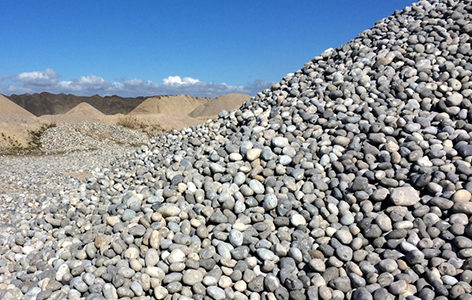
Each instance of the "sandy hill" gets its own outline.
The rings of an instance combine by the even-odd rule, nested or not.
[[[75,115],[94,116],[100,117],[104,116],[104,114],[91,105],[85,102],[82,102],[67,112],[65,115]]]
[[[173,96],[162,96],[152,97],[147,99],[129,113],[133,115],[142,114],[172,114],[187,115],[195,109],[200,106],[208,102],[210,98],[193,97],[185,95],[177,95]]]
[[[38,121],[35,116],[23,108],[13,102],[4,96],[0,94],[0,122],[9,123],[33,123]]]
[[[4,96],[0,94],[0,147],[8,147],[12,146],[9,140],[11,139],[25,146],[28,140],[29,131],[37,129],[40,125],[38,118],[23,108],[14,103]]]
[[[225,110],[231,110],[236,108],[251,97],[247,95],[241,94],[229,94],[214,98],[191,97],[186,95],[152,97],[147,99],[128,114],[138,119],[138,120],[147,124],[158,124],[163,128],[167,130],[176,129],[181,129],[190,126],[202,123],[202,118],[207,118],[217,116],[220,111]]]
[[[41,93],[16,95],[14,94],[9,97],[12,101],[37,116],[47,115],[64,114],[79,104],[85,102],[91,105],[103,113],[109,115],[120,113],[127,114],[146,99],[145,97],[127,98],[114,95],[102,97],[98,95],[90,96],[78,96],[70,94],[53,94],[45,92]]]
[[[39,118],[49,122],[60,123],[75,123],[93,121],[105,121],[106,115],[101,112],[91,105],[85,102],[83,102],[63,114],[49,115],[44,115]]]
[[[210,117],[217,116],[219,112],[224,111],[222,110],[230,111],[239,107],[245,102],[249,100],[251,96],[244,94],[234,93],[222,95],[196,108],[188,115],[195,118],[206,117]]]

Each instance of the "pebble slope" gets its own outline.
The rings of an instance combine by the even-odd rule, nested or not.
[[[150,144],[90,177],[80,202],[62,204],[49,211],[50,220],[37,219],[51,236],[47,243],[49,251],[38,251],[27,247],[31,237],[18,234],[2,247],[2,264],[7,267],[8,286],[1,295],[7,299],[23,293],[32,299],[45,292],[49,298],[105,299],[142,297],[146,299],[386,299],[470,299],[472,272],[471,134],[472,129],[470,44],[472,1],[421,1],[382,20],[350,42],[336,49],[329,49],[243,105],[240,110],[221,113],[218,118],[205,124],[158,137]],[[238,159],[230,159],[231,153],[239,153]]]

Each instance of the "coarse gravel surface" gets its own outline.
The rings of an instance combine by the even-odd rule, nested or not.
[[[110,163],[129,152],[133,151],[141,144],[145,144],[149,142],[147,135],[139,131],[125,128],[121,126],[98,123],[81,123],[70,125],[63,125],[50,128],[43,133],[41,138],[42,146],[42,152],[31,155],[6,155],[0,156],[0,205],[2,213],[0,227],[3,232],[14,230],[22,219],[31,218],[40,208],[51,204],[51,199],[58,199],[62,197],[78,197],[80,186],[93,171]]]
[[[378,22],[351,41],[335,49],[329,49],[266,90],[262,91],[237,110],[219,113],[219,117],[204,124],[160,136],[93,172],[71,197],[68,193],[47,198],[45,204],[19,223],[14,231],[3,233],[0,246],[0,296],[4,299],[234,299],[238,300],[275,299],[291,300],[318,299],[410,299],[472,299],[472,57],[471,45],[472,0],[422,0]]]

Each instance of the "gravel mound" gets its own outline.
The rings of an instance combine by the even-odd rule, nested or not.
[[[2,220],[0,224],[0,228],[3,232],[10,227],[12,231],[25,217],[24,213],[32,213],[31,219],[36,212],[30,210],[44,206],[52,201],[59,199],[68,191],[75,192],[79,189],[80,185],[95,169],[113,161],[127,152],[134,151],[135,147],[111,145],[99,150],[57,154],[53,155],[15,156],[0,156],[0,202],[2,214]]]
[[[129,129],[119,125],[112,125],[96,122],[82,122],[78,124],[67,124],[49,128],[41,136],[41,151],[48,153],[58,153],[74,151],[94,150],[108,148],[112,145],[132,145],[137,146],[149,143],[149,139],[147,135],[141,131]]]
[[[156,138],[150,144],[98,171],[82,187],[78,198],[63,198],[55,205],[44,207],[41,214],[30,222],[30,227],[9,236],[0,248],[4,299],[53,299],[345,299],[471,299],[472,261],[472,167],[471,53],[470,42],[472,1],[422,1],[381,21],[339,49],[329,49],[271,88],[260,93],[236,111],[220,114],[219,118],[201,125]]]

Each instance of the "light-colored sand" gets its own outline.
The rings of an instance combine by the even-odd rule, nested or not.
[[[233,94],[228,94],[220,96],[196,108],[188,114],[189,116],[195,118],[214,117],[218,115],[218,113],[224,110],[229,111],[239,108],[242,104],[250,99],[250,96],[245,94],[231,93]]]
[[[214,98],[197,98],[184,95],[151,97],[147,99],[128,114],[134,117],[140,122],[147,124],[159,124],[164,130],[181,129],[195,125],[200,124],[212,117],[217,116],[220,111],[225,110],[229,111],[238,108],[241,104],[250,99],[249,95],[233,93]]]
[[[148,125],[156,124],[166,130],[181,129],[195,125],[203,123],[203,121],[195,118],[190,117],[186,115],[178,114],[136,114],[131,117],[135,117],[138,121]]]
[[[37,117],[23,108],[13,102],[4,96],[0,94],[0,147],[4,146],[9,147],[17,143],[24,146],[27,144],[29,134],[27,133],[31,130],[35,130],[40,127],[40,123]]]
[[[8,124],[23,124],[27,123],[30,124],[38,122],[37,117],[23,108],[13,102],[4,96],[0,94],[0,122]]]
[[[89,104],[84,102],[82,102],[64,114],[50,115],[44,115],[39,118],[47,122],[56,123],[60,124],[67,123],[72,123],[89,122],[101,121],[106,122],[107,117],[101,112],[97,109]]]
[[[85,102],[82,102],[67,112],[66,111],[66,115],[82,115],[91,116],[89,115],[100,117],[104,116],[104,114],[97,109],[91,105]]]
[[[8,123],[0,122],[0,147],[11,147],[17,143],[23,146],[27,146],[29,139],[30,141],[30,136],[29,132],[31,131],[38,130],[41,126],[40,122],[34,123],[27,123],[23,124],[13,123]]]
[[[177,95],[175,96],[161,96],[148,98],[128,114],[132,115],[155,114],[166,114],[187,115],[198,107],[210,101],[206,98],[198,98],[192,97],[185,95]]]

